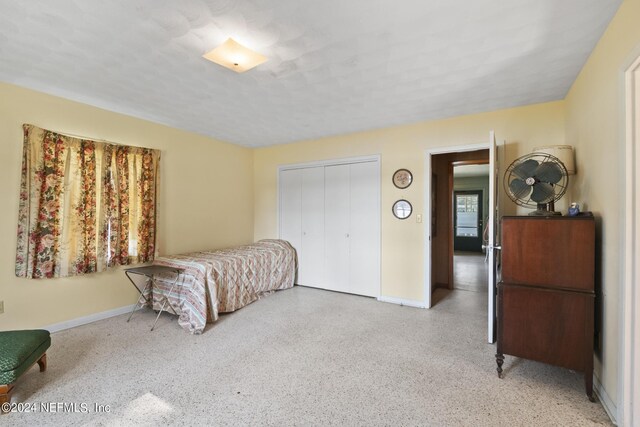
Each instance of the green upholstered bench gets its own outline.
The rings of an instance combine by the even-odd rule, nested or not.
[[[0,332],[0,404],[11,401],[11,394],[18,378],[37,362],[41,372],[46,370],[46,352],[51,343],[50,333],[46,330],[20,330],[16,331],[6,331]]]

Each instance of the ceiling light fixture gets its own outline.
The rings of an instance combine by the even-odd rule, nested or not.
[[[266,57],[243,46],[231,38],[229,38],[222,44],[204,55],[203,57],[213,62],[239,73],[242,73],[260,64],[264,63],[267,59]]]

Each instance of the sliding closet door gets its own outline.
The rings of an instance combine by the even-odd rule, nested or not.
[[[324,243],[325,237],[324,218],[325,196],[324,167],[314,167],[310,168],[300,169],[301,177],[301,241],[298,254],[299,265],[298,272],[298,283],[302,285],[322,287],[324,280]]]
[[[350,225],[349,236],[351,250],[350,250],[349,293],[379,297],[380,287],[380,237],[379,162],[365,162],[350,164],[350,200],[349,221]]]
[[[281,239],[289,241],[298,253],[301,246],[302,229],[301,224],[301,169],[294,169],[280,171],[279,184],[279,235]],[[297,279],[295,283],[299,283]]]
[[[350,170],[350,164],[325,166],[325,277],[324,288],[338,291],[349,292],[349,258],[350,246],[349,242],[350,200],[350,188],[349,184]]]

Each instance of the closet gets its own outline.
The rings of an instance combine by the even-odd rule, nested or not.
[[[288,166],[279,170],[279,222],[280,238],[289,241],[297,251],[298,267],[297,284],[331,290],[369,296],[379,296],[380,280],[380,245],[379,159],[337,162],[311,166]]]

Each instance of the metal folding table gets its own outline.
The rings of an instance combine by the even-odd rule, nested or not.
[[[153,309],[153,291],[155,283],[154,275],[172,273],[176,275],[175,279],[169,290],[166,292],[159,291],[157,286],[156,291],[160,296],[158,302],[162,304],[151,330],[152,332],[162,312],[167,304],[173,314],[178,315],[168,298],[176,285],[183,269],[164,266],[151,265],[151,266],[134,267],[125,269],[125,274],[140,294],[136,303],[127,320],[129,322],[133,314],[138,309],[149,303]],[[138,275],[147,277],[145,287],[141,289],[132,278],[132,274]]]

